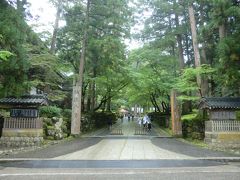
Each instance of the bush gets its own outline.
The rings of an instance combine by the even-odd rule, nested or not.
[[[71,119],[72,111],[71,109],[64,109],[62,112],[63,117],[67,119]]]
[[[49,118],[54,117],[60,117],[61,115],[61,113],[62,109],[55,106],[42,106],[44,107],[40,107],[40,116],[43,117],[51,117]]]
[[[71,116],[72,112],[71,109],[64,109],[62,112],[64,124],[64,127],[62,128],[64,133],[68,135],[72,134],[71,133]]]
[[[95,112],[91,114],[90,117],[91,118],[93,122],[95,127],[98,128],[100,128],[106,126],[109,120],[110,121],[111,119],[112,123],[115,123],[117,121],[117,117],[116,114],[115,114],[111,112]]]
[[[164,127],[168,127],[169,125],[169,115],[165,114],[167,113],[157,112],[150,112],[152,113],[148,113],[148,115],[151,121],[152,121],[156,122],[159,126]]]
[[[236,117],[239,122],[240,120],[240,111],[236,111]]]
[[[182,123],[182,129],[183,137],[186,138],[198,139],[200,140],[204,139],[205,125],[205,120],[207,119],[204,119],[202,114],[198,113],[199,114],[195,113],[191,114],[185,115],[181,117]]]

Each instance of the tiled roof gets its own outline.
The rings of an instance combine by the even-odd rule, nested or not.
[[[215,97],[213,98],[202,98],[200,102],[199,107],[203,109],[240,109],[240,97]]]
[[[21,96],[20,98],[10,97],[0,99],[0,104],[7,105],[47,105],[48,103],[47,97],[44,95],[27,95],[25,96]]]

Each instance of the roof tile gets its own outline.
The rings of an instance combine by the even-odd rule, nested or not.
[[[200,102],[199,107],[203,109],[240,109],[240,97],[212,97],[210,98],[202,98]]]

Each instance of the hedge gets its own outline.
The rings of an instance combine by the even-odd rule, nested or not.
[[[148,113],[148,115],[151,121],[152,121],[156,122],[159,126],[164,127],[169,127],[169,117],[170,115],[165,114],[167,113],[157,112],[150,112],[152,113]]]
[[[181,117],[182,123],[182,129],[183,137],[185,138],[189,138],[202,140],[204,139],[205,125],[205,120],[201,114],[199,113],[195,113],[191,114],[185,115]]]

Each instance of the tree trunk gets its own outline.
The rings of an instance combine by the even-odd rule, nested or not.
[[[202,88],[201,87],[202,91],[202,95],[203,97],[207,97],[209,93],[209,88],[208,77],[203,75],[202,76],[201,82]],[[205,45],[203,45],[203,47],[201,51],[202,63],[203,64],[209,64],[207,61],[206,53],[205,49]]]
[[[108,88],[108,93],[107,106],[107,111],[109,111],[110,113],[111,109],[111,88]]]
[[[152,93],[150,99],[151,97],[151,101],[157,111],[157,112],[161,112],[161,110],[157,103],[154,93],[153,95]]]
[[[56,41],[57,33],[59,25],[60,16],[62,8],[62,2],[63,1],[59,0],[58,3],[56,16],[55,21],[53,32],[53,33],[51,41],[50,53],[53,54],[55,54]]]
[[[193,5],[191,3],[188,8],[189,12],[190,24],[191,28],[192,38],[194,53],[195,66],[196,68],[201,66],[200,58],[200,54],[198,46],[197,36],[196,23],[194,13]],[[201,90],[201,78],[200,75],[197,75],[197,83],[200,89],[198,90]],[[201,91],[200,92],[200,97],[201,95]]]
[[[95,108],[96,102],[96,86],[95,79],[97,72],[95,65],[93,68],[93,76],[92,85],[91,89],[92,87],[91,92],[91,111],[93,112]]]
[[[79,73],[77,81],[76,86],[80,86],[76,88],[79,89],[79,93],[78,91],[73,91],[73,97],[73,98],[77,98],[76,102],[79,104],[76,104],[77,108],[73,107],[71,129],[71,134],[75,135],[80,134],[81,122],[81,118],[82,92],[83,79],[84,63],[85,59],[86,47],[88,36],[89,17],[90,0],[88,0],[87,3],[86,15],[85,20],[85,24],[84,33],[83,37],[81,54],[79,68]],[[75,95],[74,93],[76,93],[79,95]]]
[[[221,41],[225,36],[226,30],[225,23],[224,23],[220,25],[219,28],[219,37]]]
[[[171,111],[172,127],[172,132],[174,136],[182,136],[182,129],[181,118],[180,105],[177,100],[177,92],[174,90],[172,90],[171,93]]]
[[[87,112],[91,110],[91,97],[92,93],[91,92],[92,88],[91,85],[92,87],[92,82],[89,82],[88,88],[87,101]]]
[[[179,51],[178,54],[179,58],[180,68],[181,70],[184,69],[184,65],[185,67],[184,62],[183,52],[182,41],[182,37],[179,33],[177,36],[178,50]]]
[[[183,54],[182,39],[182,35],[180,34],[175,35],[177,36],[178,51],[178,55],[179,59],[180,70],[184,69],[184,59]],[[179,25],[179,17],[177,13],[175,13],[175,20],[176,28],[178,31]],[[176,4],[176,1],[175,2]]]

